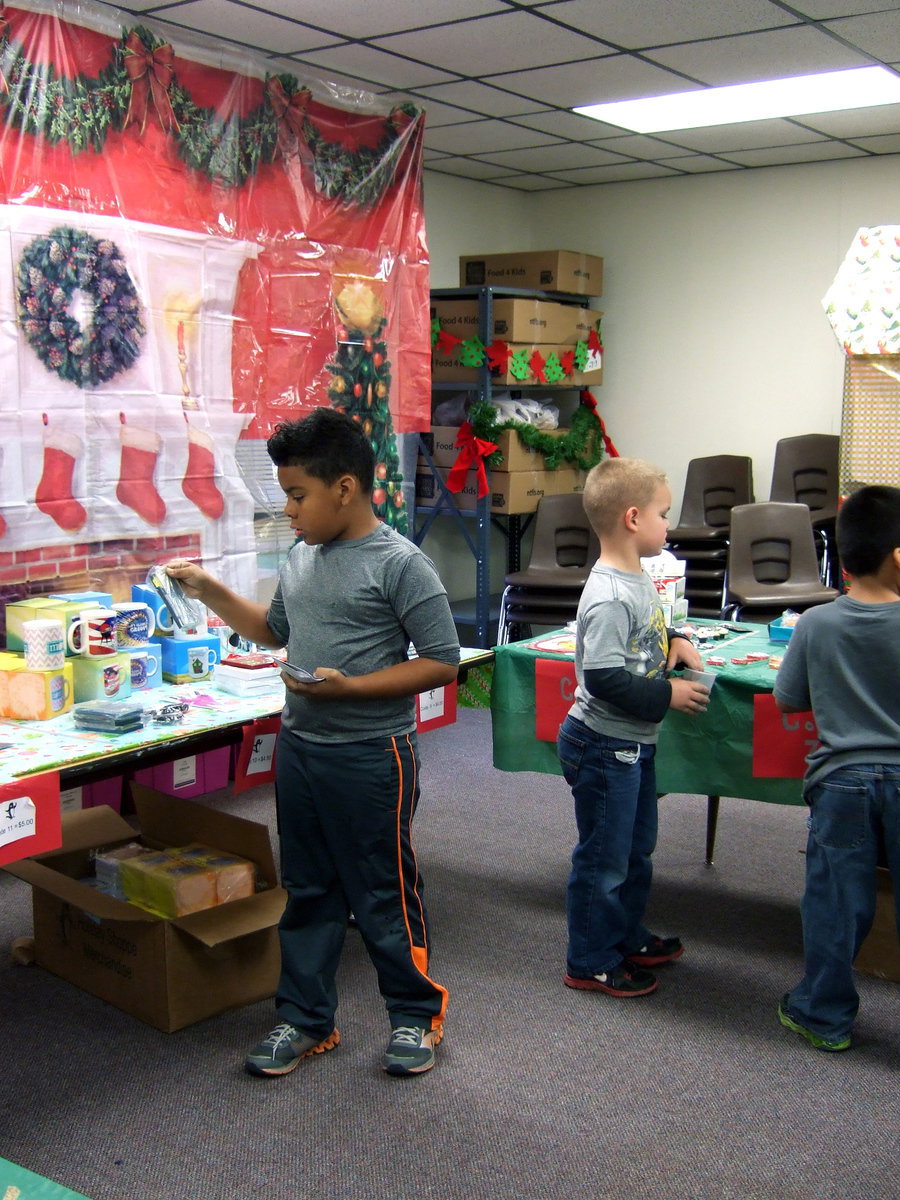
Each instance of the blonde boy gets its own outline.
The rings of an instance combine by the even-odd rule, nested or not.
[[[566,780],[572,789],[579,840],[573,852],[567,899],[569,937],[565,985],[624,998],[645,995],[657,989],[658,979],[648,968],[673,960],[684,952],[679,938],[655,936],[642,924],[652,877],[651,857],[657,838],[657,797],[654,757],[659,724],[669,707],[693,715],[705,710],[709,694],[705,686],[682,679],[666,679],[666,671],[681,665],[699,669],[702,660],[689,639],[666,628],[656,588],[642,567],[641,558],[658,555],[666,542],[671,494],[663,473],[648,463],[632,458],[605,459],[588,474],[583,506],[600,540],[601,553],[584,589],[578,609],[575,660],[577,684],[574,703],[559,732],[558,751]]]

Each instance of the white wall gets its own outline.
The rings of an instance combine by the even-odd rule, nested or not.
[[[520,249],[569,248],[604,257],[604,384],[597,394],[607,427],[620,452],[656,461],[669,475],[673,493],[673,522],[677,520],[687,463],[693,457],[723,452],[752,456],[757,499],[767,499],[776,440],[808,432],[840,433],[843,356],[819,303],[860,226],[900,223],[900,155],[731,172],[522,195],[495,187],[426,173],[426,230],[431,254],[433,286],[456,286],[458,254]]]

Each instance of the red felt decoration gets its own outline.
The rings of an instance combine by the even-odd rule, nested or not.
[[[546,361],[539,350],[535,349],[528,362],[530,368],[536,379],[540,383],[546,383],[547,381],[544,372]]]
[[[461,343],[462,339],[442,330],[439,331],[437,339],[437,346],[442,352],[448,353]]]
[[[602,351],[602,344],[598,333],[596,330],[592,329],[589,333],[587,340],[588,349],[593,352],[598,352]]]
[[[512,352],[507,342],[497,339],[486,348],[486,353],[488,364],[491,369],[506,372]]]

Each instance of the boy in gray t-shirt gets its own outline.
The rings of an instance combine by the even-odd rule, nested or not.
[[[804,793],[810,812],[802,915],[805,968],[803,980],[778,1004],[779,1021],[822,1051],[841,1051],[850,1048],[852,1026],[860,1004],[851,966],[874,919],[879,842],[882,838],[893,877],[898,930],[900,926],[900,599],[900,487],[874,486],[861,488],[844,503],[837,520],[837,544],[842,565],[851,578],[847,594],[803,614],[792,635],[774,687],[775,704],[784,712],[813,711],[820,741],[807,758]]]
[[[430,939],[420,877],[411,841],[411,825],[419,794],[414,695],[455,681],[460,649],[446,594],[430,560],[415,545],[376,519],[371,501],[375,462],[371,443],[358,423],[336,411],[321,407],[302,420],[277,427],[267,446],[286,497],[284,510],[299,538],[282,570],[269,607],[241,598],[196,565],[179,559],[166,570],[245,638],[262,645],[288,648],[288,661],[319,677],[308,684],[283,675],[288,694],[276,753],[276,795],[286,907],[279,926],[282,964],[276,1000],[277,1026],[246,1056],[245,1067],[252,1074],[270,1077],[287,1074],[304,1058],[332,1048],[341,1040],[334,1023],[337,1000],[335,977],[351,911],[374,964],[393,1030],[381,1066],[392,1075],[420,1074],[434,1066],[448,992],[429,976]]]
[[[657,833],[657,799],[654,757],[659,722],[670,707],[693,715],[706,709],[709,689],[685,679],[666,679],[666,670],[678,665],[700,668],[700,655],[689,640],[666,629],[656,587],[643,570],[640,559],[659,554],[666,539],[671,495],[664,476],[658,469],[637,459],[611,458],[592,469],[585,485],[584,508],[600,540],[601,552],[582,593],[577,614],[575,665],[577,683],[575,701],[559,731],[558,750],[565,777],[572,789],[579,840],[574,850],[567,894],[568,940],[566,986],[623,998],[649,994],[659,985],[649,968],[678,958],[684,950],[678,938],[654,936],[643,923],[652,874],[651,858]]]

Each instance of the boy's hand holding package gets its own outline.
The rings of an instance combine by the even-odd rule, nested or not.
[[[671,677],[669,681],[671,688],[671,697],[669,707],[690,715],[695,715],[706,710],[710,694],[709,689],[702,684],[685,678]]]

